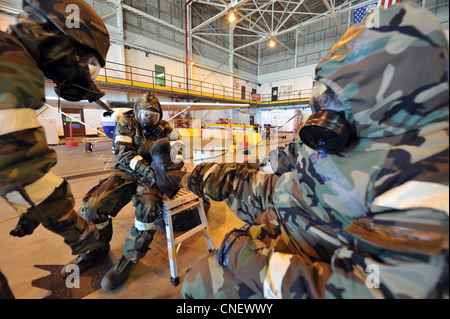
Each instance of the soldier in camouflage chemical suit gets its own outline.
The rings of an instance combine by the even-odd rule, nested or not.
[[[182,289],[183,298],[448,298],[449,146],[449,116],[448,45],[439,21],[425,9],[404,4],[373,11],[365,22],[351,27],[317,66],[315,90],[311,100],[312,114],[302,129],[302,143],[296,141],[296,167],[282,175],[261,173],[242,164],[222,164],[204,163],[196,167],[192,173],[176,175],[157,167],[158,188],[176,187],[177,181],[200,196],[225,202],[236,215],[249,224],[244,229],[230,231],[216,254],[198,264],[186,274]]]
[[[103,289],[110,291],[116,290],[125,283],[138,260],[145,256],[156,231],[154,222],[158,215],[163,209],[162,204],[163,194],[156,188],[150,167],[151,160],[150,149],[157,140],[169,136],[173,129],[168,122],[163,120],[161,106],[155,95],[148,93],[138,100],[131,111],[126,112],[118,121],[114,138],[114,151],[118,162],[111,176],[89,191],[83,200],[83,205],[79,211],[85,219],[94,223],[100,231],[100,237],[96,249],[79,256],[68,264],[76,264],[80,266],[80,271],[84,271],[108,254],[110,247],[109,243],[112,237],[113,231],[111,217],[115,217],[123,207],[132,201],[135,208],[135,224],[131,228],[123,246],[123,255],[116,264],[104,277],[101,284]]]
[[[95,101],[105,94],[92,82],[98,73],[100,66],[104,66],[109,46],[109,34],[99,15],[83,1],[33,1],[29,0],[22,3],[24,12],[17,17],[17,24],[9,26],[8,33],[0,31],[0,195],[22,215],[11,235],[20,237],[31,234],[37,226],[41,223],[48,229],[62,236],[65,243],[71,247],[74,255],[88,250],[98,237],[98,232],[92,223],[86,222],[74,209],[74,199],[69,186],[66,181],[52,173],[51,169],[57,162],[56,152],[48,147],[44,130],[37,119],[35,111],[41,107],[45,101],[44,78],[50,78],[55,82],[58,95],[65,99],[75,101],[84,100]],[[77,7],[79,15],[76,25],[70,27],[66,22],[73,22],[69,15],[71,11],[67,9],[69,5]]]

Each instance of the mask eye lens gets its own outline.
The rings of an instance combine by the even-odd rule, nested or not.
[[[319,103],[321,107],[325,107],[329,104],[330,100],[331,100],[329,96],[325,95],[324,95],[319,98]]]
[[[80,66],[83,67],[87,67],[89,71],[90,78],[91,80],[95,80],[98,76],[101,68],[100,64],[98,60],[95,56],[92,56],[84,62],[80,62]]]
[[[90,76],[91,80],[95,80],[98,77],[100,69],[100,64],[97,58],[96,57],[92,57],[87,61],[88,69],[89,67]]]
[[[322,83],[320,82],[316,82],[312,92],[310,106],[313,112],[324,109],[338,111],[336,112],[344,111],[343,105],[341,101],[335,92]]]
[[[153,126],[157,124],[159,124],[158,123],[160,119],[160,114],[156,112],[149,110],[141,110],[138,112],[138,116],[140,121],[144,126],[149,125]]]

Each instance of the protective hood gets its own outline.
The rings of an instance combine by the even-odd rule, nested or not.
[[[439,21],[427,10],[408,4],[395,5],[387,10],[379,8],[369,14],[363,22],[350,28],[316,68],[316,79],[330,88],[340,97],[345,110],[345,116],[356,136],[360,138],[383,138],[402,135],[413,132],[420,136],[420,130],[435,122],[448,123],[448,102],[449,96],[448,67],[448,45]]]
[[[160,104],[158,100],[155,95],[151,93],[147,93],[147,94],[143,96],[138,100],[136,102],[133,107],[133,113],[134,117],[140,125],[144,128],[156,127],[162,119],[163,115],[162,109]],[[149,122],[151,121],[145,121],[145,116],[143,119],[142,115],[143,111],[148,111],[153,113],[153,112],[158,114],[158,119],[155,121]]]
[[[62,31],[49,17],[50,12],[41,12],[40,7],[30,7],[30,5],[25,5],[26,1],[24,3],[24,12],[16,17],[18,24],[11,25],[8,31],[12,35],[21,41],[36,61],[40,69],[46,77],[54,81],[56,85],[55,92],[61,97],[67,100],[72,101],[88,100],[90,103],[99,99],[106,94],[97,85],[94,81],[100,69],[100,65],[104,64],[103,58],[96,48],[92,48],[85,44],[79,41],[75,41],[73,37]],[[109,43],[109,36],[106,34],[104,40]],[[41,3],[33,0],[32,4]]]
[[[96,52],[102,67],[104,67],[107,55],[110,45],[110,39],[108,31],[102,19],[96,11],[88,4],[84,1],[80,0],[65,0],[55,1],[33,0],[23,0],[22,5],[25,10],[29,11],[28,6],[36,10],[44,16],[67,37],[78,45],[83,46],[92,51]]]

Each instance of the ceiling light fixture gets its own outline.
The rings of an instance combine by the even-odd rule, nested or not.
[[[229,11],[229,14],[228,19],[230,23],[233,23],[236,19],[235,13],[236,9],[235,8],[231,8]]]
[[[269,47],[273,48],[275,46],[275,42],[272,38],[269,42]]]
[[[236,19],[234,12],[232,12],[230,13],[228,18],[229,22],[233,23]]]

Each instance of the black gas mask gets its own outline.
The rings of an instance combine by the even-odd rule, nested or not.
[[[141,109],[138,113],[138,122],[141,123],[142,127],[143,134],[145,137],[154,136],[154,137],[158,136],[163,133],[163,129],[159,124],[161,119],[161,115],[157,110],[153,109]]]
[[[351,131],[351,126],[345,117],[345,113],[343,105],[336,93],[321,82],[316,82],[312,94],[310,104],[313,113],[308,119],[304,126],[300,129],[300,138],[309,147],[320,152],[333,154],[338,153],[344,149],[350,142]]]
[[[72,69],[67,78],[60,82],[56,80],[55,92],[61,97],[69,101],[73,101],[88,100],[90,103],[98,100],[105,95],[105,92],[100,89],[94,81],[98,76],[100,68],[100,64],[98,60],[95,56],[81,58],[76,64],[76,67]]]
[[[144,137],[157,137],[163,133],[164,129],[160,124],[162,117],[162,112],[160,104],[158,100],[154,95],[149,93],[143,96],[135,103],[133,112],[136,120],[141,126]]]
[[[90,103],[98,100],[106,94],[98,87],[94,81],[98,76],[101,65],[100,59],[102,59],[95,50],[97,48],[91,48],[85,45],[81,40],[77,41],[60,29],[59,25],[44,13],[28,4],[24,8],[24,12],[17,17],[18,23],[10,27],[9,32],[20,39],[36,60],[40,68],[46,77],[54,81],[56,85],[55,92],[61,97],[67,100],[72,101],[88,100]],[[82,39],[86,40],[87,35],[83,35]],[[36,5],[45,5],[40,3],[36,3]],[[108,40],[107,35],[104,39]]]
[[[145,108],[138,111],[137,118],[138,122],[142,125],[144,129],[148,129],[157,127],[161,119],[161,115],[158,111],[151,108],[150,109],[146,108]]]

